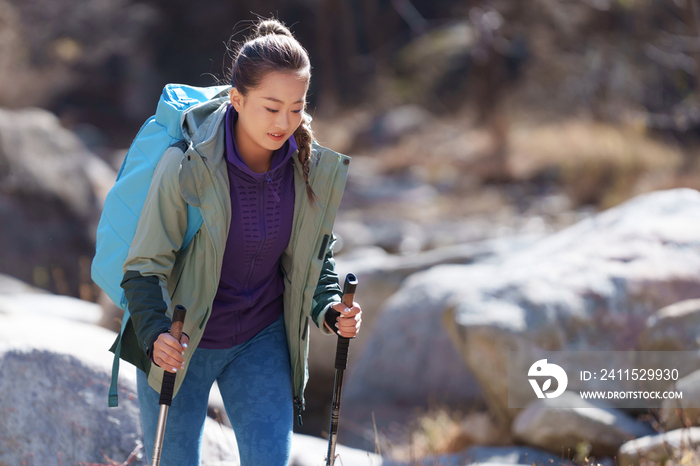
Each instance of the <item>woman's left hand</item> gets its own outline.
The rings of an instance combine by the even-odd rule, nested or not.
[[[352,338],[356,336],[359,331],[361,323],[361,316],[362,312],[358,303],[354,302],[351,308],[342,303],[337,303],[331,306],[332,308],[340,313],[338,317],[336,326],[338,330],[338,335],[348,338]]]

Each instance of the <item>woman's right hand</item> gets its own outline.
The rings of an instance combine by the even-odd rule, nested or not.
[[[153,361],[160,367],[169,372],[177,372],[178,369],[184,369],[184,351],[187,350],[189,339],[187,335],[183,333],[179,342],[167,332],[159,335],[153,346]]]

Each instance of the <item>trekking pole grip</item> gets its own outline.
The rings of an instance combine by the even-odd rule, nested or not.
[[[353,306],[356,287],[358,283],[357,277],[353,273],[348,273],[345,279],[343,290],[342,303],[346,305],[349,309]],[[345,370],[347,367],[348,351],[350,340],[350,338],[339,336],[337,346],[335,368]]]
[[[176,373],[164,371],[159,402],[160,405],[171,406],[176,376]],[[174,309],[170,332],[171,336],[179,342],[181,338],[184,322],[186,315],[186,311],[185,307],[181,305],[177,305]]]

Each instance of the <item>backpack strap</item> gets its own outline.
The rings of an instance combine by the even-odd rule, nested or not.
[[[123,335],[130,316],[129,310],[127,308],[124,313],[122,320],[121,328],[119,336],[119,340],[115,349],[113,362],[111,379],[108,398],[108,407],[118,407],[118,396],[117,385],[120,362],[120,357]]]

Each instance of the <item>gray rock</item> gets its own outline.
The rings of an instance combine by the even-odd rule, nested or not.
[[[10,295],[24,293],[46,293],[46,291],[29,285],[22,281],[8,275],[0,274],[0,295]]]
[[[683,393],[683,399],[664,400],[660,411],[659,416],[661,422],[667,430],[677,429],[684,427],[700,425],[700,370],[679,379],[676,383],[674,389]]]
[[[0,163],[3,167],[0,177],[0,187],[3,192],[18,195],[42,197],[59,200],[73,213],[79,218],[86,218],[95,211],[95,196],[83,163],[91,156],[77,137],[72,133],[61,126],[57,118],[48,111],[37,109],[26,109],[17,111],[0,110]]]
[[[640,438],[624,443],[620,448],[617,456],[618,466],[630,466],[639,465],[643,458],[655,464],[664,464],[670,459],[679,460],[683,454],[696,449],[700,444],[700,428],[694,427],[686,429],[679,429],[660,434],[653,435]]]
[[[562,461],[561,457],[536,448],[521,446],[507,446],[497,447],[473,446],[455,454],[437,455],[431,456],[408,463],[387,458],[384,459],[383,466],[412,466],[416,465],[429,466],[437,465],[444,466],[468,466],[475,465],[486,466],[525,465],[548,466],[552,464],[559,466],[574,466],[566,460]]]
[[[480,390],[475,380],[464,368],[439,320],[444,307],[430,300],[440,293],[440,289],[396,294],[387,301],[391,295],[399,290],[412,290],[410,283],[414,274],[440,264],[456,263],[461,264],[495,260],[533,244],[539,236],[530,235],[513,239],[497,239],[438,248],[413,255],[390,255],[378,249],[366,249],[366,255],[357,250],[348,257],[340,256],[337,260],[337,269],[342,279],[348,271],[356,274],[359,281],[356,300],[363,308],[363,320],[360,332],[350,346],[348,373],[345,384],[343,402],[352,423],[363,426],[371,435],[373,427],[371,421],[373,412],[379,427],[394,420],[391,416],[398,416],[406,421],[411,419],[405,417],[412,407],[426,407],[430,402],[445,403],[455,406],[482,399]],[[310,387],[333,386],[334,359],[327,356],[335,352],[336,339],[319,337],[314,334],[310,341]],[[348,444],[362,448],[373,447],[356,432],[348,432],[341,426],[342,433],[349,436]],[[445,282],[458,286],[446,275]]]
[[[382,146],[394,143],[406,135],[420,128],[432,120],[430,113],[423,107],[416,105],[403,105],[391,109],[375,118],[362,133],[358,135],[359,139],[367,145],[372,146]]]
[[[92,324],[96,324],[101,321],[103,314],[102,308],[97,304],[66,296],[60,296],[47,293],[19,293],[11,295],[0,295],[0,314],[27,314],[39,319],[46,317],[54,317]]]
[[[352,254],[339,256],[336,260],[336,268],[342,284],[347,273],[354,273],[358,278],[358,288],[356,300],[360,305],[363,312],[361,330],[352,342],[352,348],[349,354],[349,367],[355,365],[366,346],[385,301],[399,289],[403,280],[415,272],[426,269],[438,264],[451,263],[468,263],[492,256],[497,251],[495,242],[459,245],[441,248],[407,256],[389,254],[380,248],[364,248],[360,250],[354,250]],[[327,356],[334,354],[337,340],[319,335],[315,331],[310,340],[309,369],[312,376],[309,383],[314,383],[313,378],[317,373],[325,379],[334,375],[334,358]]]
[[[366,353],[368,343],[389,332],[394,332],[392,319],[382,320],[381,328],[374,331],[386,300],[398,290],[405,279],[411,275],[439,264],[452,263],[462,264],[486,260],[522,248],[535,241],[533,235],[521,238],[508,240],[504,239],[441,247],[411,255],[392,255],[378,247],[355,249],[351,253],[338,256],[336,260],[336,269],[342,281],[348,272],[352,272],[358,277],[359,283],[356,299],[363,311],[361,330],[351,344],[348,364],[349,370],[359,364],[373,367],[364,373],[381,380],[381,389],[375,384],[372,390],[358,396],[367,398],[354,404],[351,413],[355,421],[364,423],[370,428],[371,412],[375,411],[378,424],[382,424],[380,413],[390,414],[397,411],[387,406],[378,406],[374,401],[378,394],[389,400],[395,387],[399,391],[414,390],[411,403],[424,406],[431,395],[445,388],[444,381],[454,376],[454,368],[446,361],[434,360],[435,371],[444,371],[440,379],[435,381],[428,380],[421,386],[409,387],[403,382],[402,368],[393,366],[388,371],[384,366],[379,373],[375,373],[376,365],[383,359],[388,361],[397,356],[390,353],[379,356]],[[309,368],[310,376],[308,390],[324,397],[324,406],[309,406],[310,409],[324,410],[329,405],[335,371],[333,354],[336,350],[337,338],[321,335],[315,329],[310,339]],[[479,390],[472,378],[464,383],[470,387],[468,399],[479,399]],[[379,350],[403,351],[400,343],[389,346],[379,341],[372,351]],[[351,441],[350,445],[370,449],[372,445],[358,439],[359,444]],[[347,380],[347,384],[365,386],[365,380],[353,381]],[[458,386],[459,395],[451,398],[463,399],[463,386]],[[438,333],[445,339],[444,331],[437,325]],[[412,365],[410,358],[404,358],[403,363]],[[448,389],[454,392],[457,381]],[[401,339],[404,335],[397,333],[395,339]],[[309,397],[309,403],[314,403],[314,397]],[[431,319],[427,314],[420,319]],[[422,379],[421,375],[416,372],[415,377]],[[347,389],[344,389],[344,400],[347,396]],[[425,336],[432,338],[426,330]],[[406,409],[405,404],[398,411]]]
[[[60,294],[84,297],[85,292],[91,293],[90,259],[94,254],[94,233],[102,204],[101,197],[116,177],[113,170],[86,149],[76,136],[64,128],[53,114],[39,109],[29,109],[14,111],[0,109],[0,219],[6,219],[0,232],[0,242],[14,246],[0,252],[0,273],[6,273],[37,286]]]
[[[465,450],[461,455],[469,464],[495,463],[498,464],[527,464],[546,465],[553,464],[560,465],[561,461],[561,457],[539,449],[535,448],[519,446],[499,447],[473,446]],[[562,465],[566,466],[567,462],[565,459]]]
[[[440,316],[446,303],[440,300],[440,289],[421,289],[419,294],[412,291],[413,275],[403,282],[399,291],[388,300],[376,317],[366,317],[375,320],[366,336],[367,342],[361,349],[353,365],[349,366],[343,390],[343,411],[350,422],[340,426],[343,438],[352,437],[347,444],[363,448],[371,447],[358,432],[358,426],[362,426],[367,432],[372,432],[372,412],[379,427],[397,420],[394,416],[404,416],[414,407],[427,407],[429,402],[433,402],[454,405],[479,399],[479,389],[475,380],[462,363],[440,323]],[[362,282],[358,283],[357,300],[360,304]],[[346,429],[344,425],[353,425],[353,430]],[[350,352],[356,350],[351,343]],[[451,281],[446,275],[445,282]]]
[[[202,449],[202,466],[240,466],[237,444],[234,431],[229,427],[218,423],[211,418],[207,418],[205,425],[205,434]],[[289,466],[318,466],[326,463],[325,459],[327,454],[328,446],[328,441],[324,439],[302,434],[293,434]],[[377,454],[350,448],[336,443],[336,464],[342,464],[356,466],[383,466],[382,458]]]
[[[688,351],[700,348],[700,299],[691,299],[672,304],[659,310],[649,317],[646,322],[646,327],[639,337],[639,351]]]
[[[119,381],[119,408],[107,408],[107,399],[113,356],[108,350],[116,336],[114,332],[93,325],[62,318],[13,312],[0,314],[0,389],[4,395],[0,399],[0,413],[4,414],[0,427],[0,464],[19,464],[31,457],[34,464],[59,466],[59,453],[63,464],[76,464],[80,461],[101,464],[108,462],[100,451],[121,464],[133,451],[143,456],[143,441],[135,387],[136,369],[122,360]],[[207,418],[202,448],[202,465],[207,466],[240,466],[237,445],[232,429]],[[315,456],[319,465],[326,451],[318,445],[327,443],[321,439],[310,449],[311,442],[294,434],[293,451],[303,465],[310,464],[308,457]],[[354,460],[364,455],[338,444],[337,452]],[[145,456],[130,463],[135,466],[145,464]]]
[[[112,188],[116,181],[117,173],[108,163],[97,157],[94,156],[85,158],[85,171],[91,187],[100,208],[102,208],[108,192]]]
[[[8,314],[0,314],[0,347],[9,349],[16,348],[41,351],[72,356],[87,365],[99,368],[111,374],[113,354],[108,351],[117,335],[113,332],[93,325],[50,316],[38,317],[29,313],[12,313]],[[135,384],[135,367],[128,364],[124,364],[120,373],[120,380],[126,384]]]
[[[700,288],[700,192],[688,189],[677,189],[643,195],[546,238],[533,247],[497,262],[467,266],[445,265],[411,276],[392,300],[406,307],[412,302],[444,311],[445,326],[461,356],[479,382],[492,411],[507,424],[518,412],[508,408],[507,364],[509,351],[517,351],[521,354],[543,350],[634,350],[647,318],[656,310],[670,304],[697,296]],[[527,398],[533,393],[529,386],[510,387],[513,396]],[[573,380],[569,389],[576,391]]]
[[[292,451],[289,466],[316,466],[326,464],[326,460],[328,447],[328,440],[311,436],[300,434],[295,434],[292,441]],[[381,466],[384,464],[382,459],[379,455],[366,451],[350,448],[344,445],[336,444],[336,457],[335,464],[340,465],[367,466]]]
[[[201,461],[201,466],[240,466],[240,460],[237,443],[234,431],[229,426],[223,425],[208,416],[205,421],[204,437],[202,442]]]
[[[33,464],[58,465],[60,451],[62,464],[76,464],[80,462],[106,463],[106,459],[99,450],[120,463],[143,444],[135,386],[135,368],[123,362],[119,382],[119,408],[107,408],[107,399],[113,356],[108,350],[115,338],[115,333],[93,325],[55,316],[51,309],[23,312],[15,300],[13,312],[0,312],[0,389],[4,395],[0,399],[0,409],[4,420],[0,425],[0,464],[19,464],[33,456]],[[50,299],[60,299],[65,310],[57,315],[70,314],[85,308],[77,306],[73,312],[69,308],[80,300],[44,294],[30,295]],[[3,300],[29,296],[26,294],[0,295]],[[146,464],[138,460],[130,464]]]
[[[568,450],[575,451],[577,446],[582,442],[590,444],[592,453],[597,456],[613,456],[625,441],[655,433],[650,425],[642,423],[630,417],[623,412],[610,407],[598,406],[581,399],[578,394],[566,391],[560,397],[549,399],[539,399],[533,402],[516,417],[512,425],[512,432],[515,438],[527,444],[557,453]]]
[[[122,384],[120,388],[120,408],[108,409],[106,401],[110,374],[69,355],[37,350],[4,349],[0,353],[0,389],[4,395],[0,398],[0,410],[3,414],[3,421],[0,425],[0,464],[19,464],[31,457],[32,464],[50,465],[86,463],[105,463],[108,457],[122,463],[133,452],[139,452],[142,446],[138,406],[133,389]],[[130,464],[140,465],[146,462],[138,460]]]
[[[79,322],[102,325],[106,318],[104,306],[87,301],[67,296],[55,295],[39,288],[34,287],[12,277],[0,274],[0,315],[29,313],[38,318],[51,317],[73,320]],[[118,322],[113,330],[119,330]]]
[[[403,462],[384,462],[382,466],[432,466],[436,465],[443,466],[470,466],[474,465],[485,466],[511,466],[515,465],[530,466],[534,463],[522,463],[494,461],[481,462],[483,461],[465,463],[465,459],[463,455],[456,454],[458,455],[450,455],[432,456],[419,460],[414,460],[409,463]],[[547,466],[549,466],[548,463],[543,463]]]

